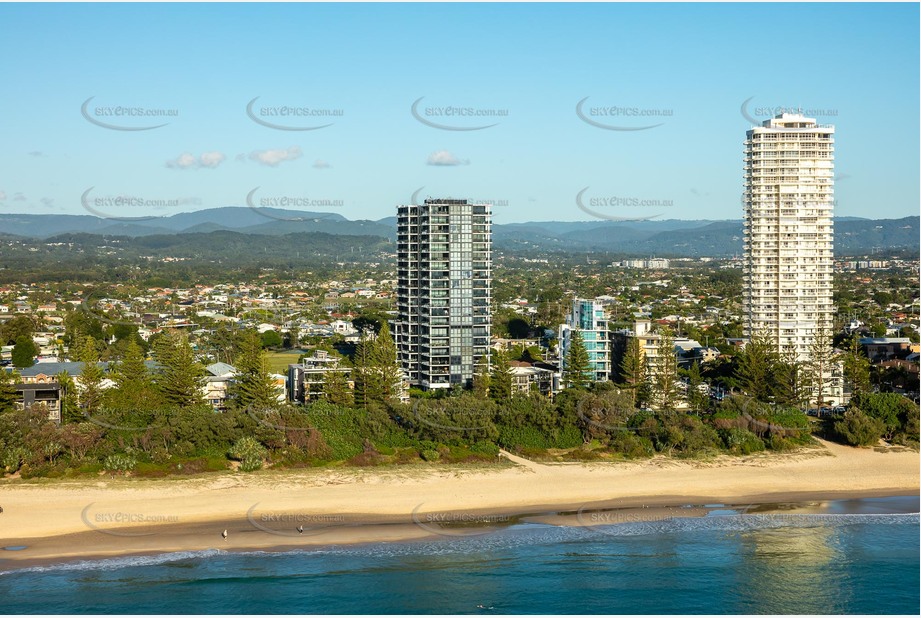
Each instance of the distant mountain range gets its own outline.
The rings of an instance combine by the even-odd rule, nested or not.
[[[379,220],[349,220],[338,214],[263,208],[224,207],[202,210],[146,220],[115,220],[88,215],[58,215],[0,214],[0,234],[38,239],[46,239],[65,234],[83,233],[97,235],[139,237],[157,235],[198,234],[222,231],[272,236],[300,233],[320,232],[333,235],[370,236],[396,240],[396,218],[390,217]],[[498,249],[527,252],[555,250],[574,252],[598,251],[636,255],[681,256],[726,256],[740,253],[742,249],[742,223],[737,220],[676,220],[672,219],[626,222],[593,221],[573,222],[548,221],[493,225],[494,246]],[[919,246],[919,216],[876,220],[847,217],[835,219],[835,253],[851,254],[884,249],[909,249],[917,251]]]

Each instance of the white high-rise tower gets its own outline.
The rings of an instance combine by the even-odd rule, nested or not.
[[[781,354],[795,356],[799,361],[807,360],[817,332],[824,328],[830,337],[833,315],[833,222],[834,128],[798,114],[783,113],[747,131],[745,147],[743,327],[746,337],[766,336]]]

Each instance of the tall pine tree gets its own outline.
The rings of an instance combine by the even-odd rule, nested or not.
[[[228,396],[236,407],[240,409],[248,408],[262,410],[273,409],[278,403],[276,387],[267,370],[266,352],[262,347],[259,335],[254,331],[246,334],[240,341],[240,351],[236,359],[235,365],[237,372],[228,390]]]
[[[166,333],[157,339],[154,348],[156,359],[161,368],[156,378],[156,385],[165,403],[182,409],[205,405],[203,389],[205,369],[196,359],[194,351],[185,337],[176,333]]]
[[[494,401],[501,402],[507,402],[511,400],[512,394],[512,374],[507,355],[501,350],[495,350],[493,354],[492,370],[489,381],[489,395]]]
[[[403,387],[403,373],[398,361],[396,347],[389,328],[387,320],[382,320],[380,330],[374,342],[372,358],[374,369],[379,374],[381,402],[388,403],[399,400]]]
[[[570,340],[568,349],[564,360],[563,375],[564,381],[568,387],[586,388],[592,381],[590,374],[591,369],[589,356],[584,344],[583,338],[578,330],[573,329],[570,334]]]
[[[99,358],[97,348],[97,341],[93,336],[86,335],[79,342],[79,349],[77,355],[78,360],[83,363],[81,374],[79,378],[78,401],[84,415],[91,416],[96,415],[102,404],[102,382],[104,378],[104,372],[99,363]]]
[[[674,410],[679,401],[677,366],[677,360],[674,348],[674,340],[669,328],[661,328],[660,337],[655,360],[655,368],[652,381],[653,385],[653,398],[658,409],[667,411]]]
[[[19,375],[9,371],[5,367],[0,367],[0,413],[4,413],[13,410],[18,398],[15,387],[16,381]]]
[[[490,384],[489,359],[488,354],[483,354],[477,361],[474,370],[473,383],[472,385],[474,394],[481,398],[486,398],[488,395]]]
[[[152,379],[145,362],[145,355],[143,350],[134,338],[128,338],[123,358],[112,370],[112,376],[116,387],[107,393],[107,401],[114,409],[130,412],[138,410],[151,410],[157,407],[159,397],[154,387]]]
[[[629,389],[631,394],[634,407],[643,407],[648,403],[649,387],[647,379],[647,372],[646,359],[640,348],[638,337],[630,337],[624,354],[620,364],[620,371],[623,388]]]

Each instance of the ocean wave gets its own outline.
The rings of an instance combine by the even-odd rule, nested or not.
[[[222,555],[227,555],[228,551],[213,549],[203,550],[174,552],[162,554],[118,557],[93,559],[43,565],[0,571],[0,576],[13,574],[30,573],[41,573],[55,571],[76,571],[95,570],[112,571],[126,568],[144,566],[154,566],[184,560],[192,560],[209,558]]]

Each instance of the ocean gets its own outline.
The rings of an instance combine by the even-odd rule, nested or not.
[[[58,613],[131,614],[153,613],[352,614],[565,614],[580,613],[629,614],[919,614],[919,524],[917,496],[828,502],[819,514],[740,514],[730,508],[715,508],[708,516],[580,528],[521,523],[469,536],[444,536],[431,541],[345,546],[275,552],[234,553],[218,550],[76,562],[16,570],[0,553],[0,611],[5,614]]]

